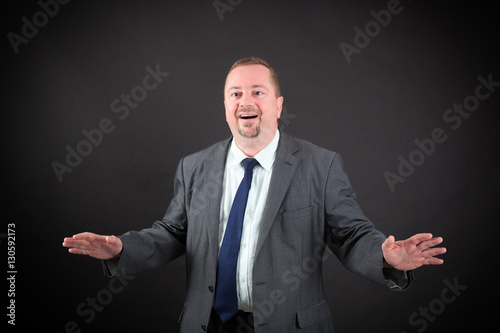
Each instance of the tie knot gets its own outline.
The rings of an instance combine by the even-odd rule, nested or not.
[[[247,171],[252,171],[254,167],[258,164],[259,164],[257,160],[253,158],[247,158],[242,161],[242,162],[244,166],[246,172]]]

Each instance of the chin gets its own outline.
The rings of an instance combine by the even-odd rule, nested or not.
[[[253,138],[258,137],[260,133],[260,129],[253,129],[249,130],[248,128],[239,128],[238,131],[239,135],[246,138]]]

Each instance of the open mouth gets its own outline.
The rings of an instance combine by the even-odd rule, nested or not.
[[[241,119],[253,119],[258,117],[257,115],[251,114],[242,114],[238,117]]]

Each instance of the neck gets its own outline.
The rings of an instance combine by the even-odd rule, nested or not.
[[[244,137],[240,135],[234,136],[235,143],[238,147],[245,155],[249,157],[253,157],[259,153],[263,149],[270,144],[276,134],[276,130],[272,135],[268,137],[263,137],[259,136],[254,138],[250,138]]]

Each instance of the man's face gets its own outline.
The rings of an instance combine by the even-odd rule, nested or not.
[[[234,137],[241,139],[259,138],[269,143],[275,135],[278,126],[278,122],[282,109],[283,97],[276,97],[275,90],[271,78],[269,69],[261,65],[246,65],[237,67],[230,72],[226,80],[224,105],[226,112],[226,120]]]

